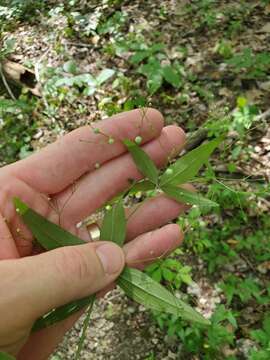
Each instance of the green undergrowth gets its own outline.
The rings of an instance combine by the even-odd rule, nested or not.
[[[222,136],[226,141],[195,182],[201,192],[221,206],[208,211],[194,206],[186,215],[176,220],[185,232],[185,243],[173,255],[150,266],[148,272],[154,280],[163,284],[171,291],[181,291],[194,306],[199,306],[198,298],[188,291],[196,282],[199,287],[203,278],[218,294],[219,300],[212,309],[211,326],[206,330],[171,315],[156,312],[152,315],[159,325],[181,348],[179,358],[226,359],[238,359],[265,360],[270,358],[269,306],[270,300],[269,267],[270,255],[269,184],[262,165],[253,172],[255,147],[262,147],[261,138],[265,137],[269,124],[268,119],[259,116],[269,108],[270,52],[261,30],[268,22],[269,1],[232,1],[196,0],[173,10],[165,5],[153,8],[147,3],[138,7],[143,19],[155,20],[156,26],[147,28],[143,22],[134,23],[125,1],[103,1],[101,5],[72,0],[59,3],[26,1],[3,2],[0,7],[1,35],[5,40],[18,25],[31,23],[34,27],[40,18],[52,21],[61,15],[66,21],[65,27],[55,31],[54,54],[62,59],[61,64],[54,67],[41,63],[42,99],[37,99],[25,91],[14,102],[4,88],[0,97],[0,162],[5,164],[29,155],[35,148],[34,138],[40,126],[52,131],[65,128],[64,111],[65,117],[89,117],[89,105],[94,106],[103,116],[148,106],[156,107],[165,114],[166,124],[179,124],[193,136],[200,127],[206,130],[206,135],[198,143]],[[95,43],[95,58],[89,61],[98,61],[97,69],[92,73],[84,70],[76,53],[72,55],[63,46],[62,40],[88,45]],[[0,53],[4,59],[16,53],[16,46]],[[24,59],[33,69],[36,63]],[[77,127],[75,119],[71,128]],[[246,346],[246,356],[241,349]],[[154,352],[149,359],[159,355]]]

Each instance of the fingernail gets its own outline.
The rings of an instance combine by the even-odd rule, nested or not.
[[[105,243],[97,247],[96,252],[102,264],[105,273],[108,274],[113,274],[119,272],[123,266],[124,261],[123,258],[123,253],[121,249],[116,245],[112,243]]]

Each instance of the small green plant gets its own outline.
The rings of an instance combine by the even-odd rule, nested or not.
[[[35,132],[38,126],[38,122],[36,122],[33,116],[33,112],[36,106],[36,102],[35,99],[30,100],[27,95],[21,95],[20,99],[14,100],[0,99],[0,161],[3,165],[24,157],[28,155],[32,152],[31,139]]]
[[[222,39],[220,43],[216,46],[216,51],[219,55],[225,59],[229,59],[230,58],[233,56],[233,49],[230,41]]]
[[[112,241],[122,246],[126,236],[126,222],[123,201],[130,191],[138,190],[138,188],[147,183],[147,190],[162,191],[177,200],[209,207],[218,205],[178,186],[195,177],[198,172],[213,151],[220,143],[221,139],[216,139],[190,152],[178,160],[161,174],[153,162],[138,144],[142,143],[142,138],[137,136],[134,142],[127,139],[121,140],[131,155],[138,169],[147,179],[131,185],[129,191],[119,195],[115,201],[105,206],[106,211],[101,229],[100,238]],[[197,322],[203,326],[208,325],[208,321],[188,305],[152,279],[148,275],[137,270],[126,267],[117,280],[118,285],[123,289],[126,294],[134,300],[154,310],[172,314],[187,320]],[[19,199],[15,198],[14,202],[16,209],[41,245],[47,250],[59,247],[83,244],[83,241],[35,212]],[[87,326],[95,296],[93,295],[89,297],[55,309],[38,320],[34,325],[33,330],[37,330],[50,325],[65,318],[85,305],[89,305],[89,311],[83,327],[83,333],[78,348],[77,357],[78,359],[85,335],[85,330]],[[189,282],[189,269],[183,267],[178,271],[181,276],[175,279],[175,283],[184,282]],[[117,140],[109,135],[103,133],[97,128],[93,128],[94,134],[104,136],[109,144],[113,144]],[[163,275],[168,277],[173,266],[172,260],[168,262],[163,271]]]
[[[94,77],[90,74],[83,74],[68,76],[61,78],[57,79],[54,84],[55,88],[70,87],[76,87],[82,90],[84,96],[89,96],[93,95],[102,84],[112,77],[115,73],[115,71],[111,69],[104,69],[95,77]]]
[[[236,130],[240,137],[241,138],[245,137],[246,131],[247,130],[249,130],[254,122],[256,115],[258,115],[258,108],[254,105],[252,105],[248,104],[248,102],[246,98],[242,97],[238,97],[237,100],[237,108],[233,113],[233,121],[231,129]]]
[[[269,71],[270,67],[270,52],[266,52],[254,53],[250,48],[246,48],[240,53],[235,55],[231,58],[226,61],[229,66],[231,67],[232,71],[240,75],[244,78],[249,79],[261,79],[266,77]]]
[[[151,95],[152,95],[161,87],[164,82],[172,86],[177,89],[181,87],[182,83],[181,76],[178,64],[169,64],[163,65],[162,60],[166,59],[165,51],[165,47],[163,43],[158,43],[149,47],[145,46],[140,46],[136,51],[128,60],[134,65],[142,64],[138,67],[137,71],[147,77],[147,87]]]
[[[269,359],[270,353],[270,314],[268,313],[267,313],[264,318],[262,326],[262,329],[254,330],[251,333],[251,337],[259,344],[260,348],[254,349],[251,350],[250,355],[250,359],[253,360],[264,360]]]
[[[152,278],[158,282],[165,282],[171,286],[175,289],[179,289],[183,283],[188,285],[192,283],[191,272],[191,267],[186,265],[181,264],[181,262],[175,258],[178,252],[177,249],[171,257],[166,259],[160,262],[156,262],[149,266],[146,271]]]
[[[33,21],[36,17],[43,10],[46,8],[46,4],[40,0],[23,0],[25,1],[17,0],[2,0],[0,7],[0,29],[7,29],[11,27],[18,21]]]
[[[46,108],[45,113],[49,116],[57,116],[57,111],[61,104],[66,103],[72,104],[80,96],[92,96],[97,91],[110,79],[114,76],[115,72],[113,69],[105,68],[96,76],[94,76],[88,73],[80,73],[75,62],[71,60],[63,64],[63,66],[55,68],[51,67],[44,67],[41,71],[42,93]]]

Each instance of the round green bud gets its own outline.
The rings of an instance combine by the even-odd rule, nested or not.
[[[140,145],[142,141],[142,137],[141,136],[137,136],[135,139],[135,143],[139,145]]]
[[[108,141],[108,143],[111,144],[109,145],[114,144],[115,140],[113,138],[109,138]]]
[[[104,208],[108,211],[110,211],[112,209],[111,205],[108,205]]]
[[[173,173],[173,169],[169,168],[167,170],[166,168],[165,174],[168,175],[172,175]]]
[[[94,128],[93,131],[95,134],[99,134],[100,133],[100,129],[98,128]]]

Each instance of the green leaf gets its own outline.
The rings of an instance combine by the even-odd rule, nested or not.
[[[156,43],[150,47],[149,50],[152,54],[159,52],[161,52],[165,49],[165,45],[162,43]]]
[[[126,146],[132,157],[137,167],[141,173],[149,179],[152,183],[157,184],[158,180],[158,170],[155,165],[154,163],[148,155],[135,143],[127,139],[122,142],[126,145]]]
[[[174,87],[177,88],[179,88],[181,84],[181,80],[179,74],[174,70],[172,66],[168,65],[164,67],[163,66],[162,72],[163,70],[163,76],[166,81]]]
[[[79,360],[80,358],[80,356],[86,336],[86,332],[89,325],[90,319],[95,299],[95,295],[91,297],[91,301],[89,304],[88,311],[87,309],[87,314],[84,320],[83,325],[82,333],[79,340],[77,351],[76,350],[75,360]]]
[[[68,86],[76,86],[80,87],[88,85],[90,87],[95,87],[97,84],[97,82],[95,78],[90,74],[81,74],[79,75],[75,75],[77,76],[59,78],[55,83],[56,88],[57,87]]]
[[[151,278],[155,280],[156,282],[160,282],[162,278],[162,272],[160,266],[159,268],[155,270],[155,271],[151,273]]]
[[[67,318],[78,311],[87,306],[92,304],[95,299],[95,295],[91,295],[91,296],[78,300],[54,309],[48,313],[38,319],[34,324],[31,331],[33,332],[52,325]]]
[[[181,317],[186,320],[196,322],[202,325],[209,325],[210,322],[184,302],[176,297],[169,291],[147,275],[136,269],[125,267],[125,268],[117,280],[117,283],[130,298],[147,307],[153,310],[159,311],[175,315]]]
[[[85,242],[57,225],[51,222],[28,207],[28,205],[19,199],[14,197],[14,203],[17,211],[20,215],[39,243],[41,245],[47,250],[52,250],[59,247],[85,244]],[[92,296],[72,302],[55,309],[38,319],[33,326],[32,331],[35,331],[54,324],[65,319],[74,313],[91,303],[94,295]]]
[[[83,91],[83,95],[88,96],[92,96],[96,91],[97,90],[96,87],[91,86],[87,86]]]
[[[191,180],[196,176],[202,166],[206,163],[208,159],[211,154],[220,143],[222,139],[218,138],[200,146],[184,155],[171,166],[167,169],[165,173],[161,176],[160,181],[160,185],[163,186],[168,184],[173,185],[179,185]]]
[[[165,185],[167,186],[162,186],[161,189],[170,197],[182,203],[186,203],[192,205],[197,205],[200,207],[217,207],[220,205],[215,202],[203,197],[197,193],[189,191],[180,187],[179,187],[172,185]]]
[[[150,58],[147,64],[141,66],[138,71],[147,77],[147,87],[149,90],[151,95],[155,93],[161,86],[163,81],[163,76],[161,64],[157,59]]]
[[[164,279],[170,282],[174,279],[175,275],[172,271],[166,268],[163,268],[162,271],[162,275]]]
[[[4,352],[0,352],[0,360],[16,360],[15,357],[14,357],[11,355]]]
[[[106,211],[101,228],[100,235],[100,239],[106,241],[111,241],[121,246],[123,245],[126,235],[126,222],[125,213],[123,205],[123,199],[121,198],[118,202],[111,207],[111,209]]]
[[[77,65],[76,64],[73,60],[71,60],[66,62],[65,62],[63,66],[63,70],[68,73],[75,74],[77,73],[78,69]]]
[[[150,93],[150,95],[152,95],[161,87],[163,82],[163,78],[161,74],[157,72],[158,73],[152,74],[152,75],[148,77],[147,83],[147,87]]]
[[[137,52],[129,58],[129,61],[133,64],[138,64],[147,57],[149,56],[149,51],[145,50],[141,51],[139,51]]]
[[[77,245],[85,244],[85,242],[79,238],[74,235],[63,229],[59,226],[51,222],[44,217],[28,207],[29,206],[17,198],[14,198],[14,203],[16,210],[20,215],[25,223],[31,231],[36,239],[42,247],[47,250],[51,250],[59,247]]]
[[[97,84],[100,86],[101,85],[109,79],[115,74],[115,70],[107,68],[108,69],[103,69],[96,78]]]
[[[145,192],[150,190],[154,190],[155,188],[155,184],[148,180],[143,180],[139,182],[138,182],[133,185],[129,191],[129,195],[131,195],[135,194],[139,192]]]

